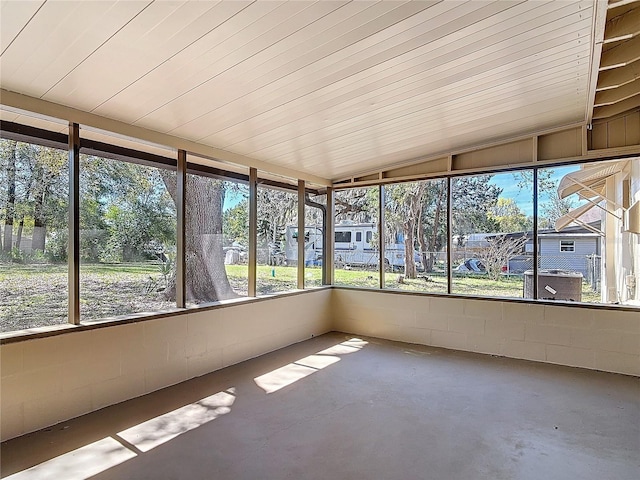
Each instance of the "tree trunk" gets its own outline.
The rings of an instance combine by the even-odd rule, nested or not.
[[[223,238],[222,227],[223,221],[224,183],[205,177],[189,175],[186,193],[185,248],[186,272],[185,270],[186,297],[189,302],[202,303],[238,297],[228,280],[224,263]],[[176,194],[176,176],[163,172],[163,179],[170,194],[175,202]],[[175,299],[175,282],[164,292],[168,298]]]
[[[404,240],[405,254],[405,278],[411,279],[415,279],[417,275],[414,257],[414,227],[415,227],[413,218],[404,222],[404,234],[405,236]]]
[[[18,250],[20,249],[23,231],[24,223],[24,215],[23,215],[20,220],[16,236],[16,240],[15,245]]]
[[[425,236],[424,228],[424,224],[422,220],[424,212],[424,204],[421,203],[420,210],[418,216],[417,235],[417,239],[420,246],[420,249],[422,265],[425,271],[431,271],[432,267],[431,265],[427,266],[428,261],[430,260],[428,253],[428,247]]]
[[[272,223],[271,221],[272,227],[272,242],[275,244],[277,240],[277,220],[274,215],[274,217],[272,217]]]
[[[16,186],[16,141],[9,141],[9,155],[7,161],[7,191],[6,210],[3,240],[3,250],[6,252],[10,252],[12,248],[13,225],[15,216]]]
[[[46,221],[44,215],[44,208],[46,190],[43,167],[38,165],[36,175],[37,176],[34,198],[34,208],[33,212],[34,224],[34,228],[32,242],[32,251],[36,251],[38,250],[44,252],[45,248],[46,228]]]
[[[440,247],[438,240],[440,233],[440,226],[443,202],[444,201],[443,194],[445,190],[438,185],[436,205],[433,221],[433,228],[430,236],[428,248],[429,252],[428,267],[429,272],[433,271],[433,267],[435,260],[436,253]]]
[[[414,279],[417,277],[417,273],[414,256],[414,250],[416,227],[416,222],[420,223],[422,219],[418,216],[423,207],[422,203],[425,186],[424,182],[418,184],[417,190],[408,196],[408,208],[406,213],[407,217],[404,223],[405,247],[405,278]]]

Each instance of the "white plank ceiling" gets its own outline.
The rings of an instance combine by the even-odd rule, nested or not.
[[[594,0],[548,1],[499,0],[495,1],[254,1],[1,1],[1,29],[0,84],[2,88],[201,143],[324,178],[336,179],[409,160],[534,131],[586,121],[593,31]]]

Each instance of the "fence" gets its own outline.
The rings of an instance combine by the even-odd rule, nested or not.
[[[594,254],[595,255],[588,255],[587,258],[588,269],[587,270],[586,280],[590,285],[594,292],[600,292],[602,265],[602,257]]]
[[[561,255],[539,255],[538,268],[542,270],[560,270],[572,272],[578,272],[582,274],[585,282],[589,284],[594,292],[600,291],[601,278],[602,256],[593,254],[589,255],[569,254],[563,254]],[[525,255],[515,255],[509,258],[508,262],[503,266],[504,273],[518,275],[533,269],[534,262],[531,254]],[[454,261],[453,268],[462,263],[469,258],[478,258],[482,261],[482,254],[479,252],[456,252],[453,256]]]

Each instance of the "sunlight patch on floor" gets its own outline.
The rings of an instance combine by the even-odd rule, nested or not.
[[[42,480],[58,480],[62,479],[69,480],[83,480],[106,470],[135,457],[135,453],[122,445],[110,436],[64,454],[5,478],[15,480],[35,479]]]
[[[219,417],[230,412],[236,397],[232,388],[224,392],[220,392],[188,405],[182,407],[129,428],[118,433],[119,437],[133,445],[141,451],[146,452],[182,434],[194,429]]]
[[[273,393],[302,379],[316,372],[340,361],[339,355],[343,355],[357,352],[365,346],[368,342],[355,338],[346,341],[323,350],[313,355],[308,356],[260,376],[254,379],[255,383],[268,394]]]

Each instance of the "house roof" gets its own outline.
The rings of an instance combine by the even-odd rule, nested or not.
[[[542,229],[538,230],[538,237],[555,237],[578,236],[600,236],[592,230],[600,230],[602,221],[598,220],[597,221],[587,222],[588,228],[581,225],[574,225],[566,227],[560,233],[554,229]],[[520,232],[514,232],[503,234],[489,234],[495,236],[501,235],[501,237],[506,239],[513,238],[521,238],[523,235],[529,238],[533,238],[533,231],[524,231]]]

